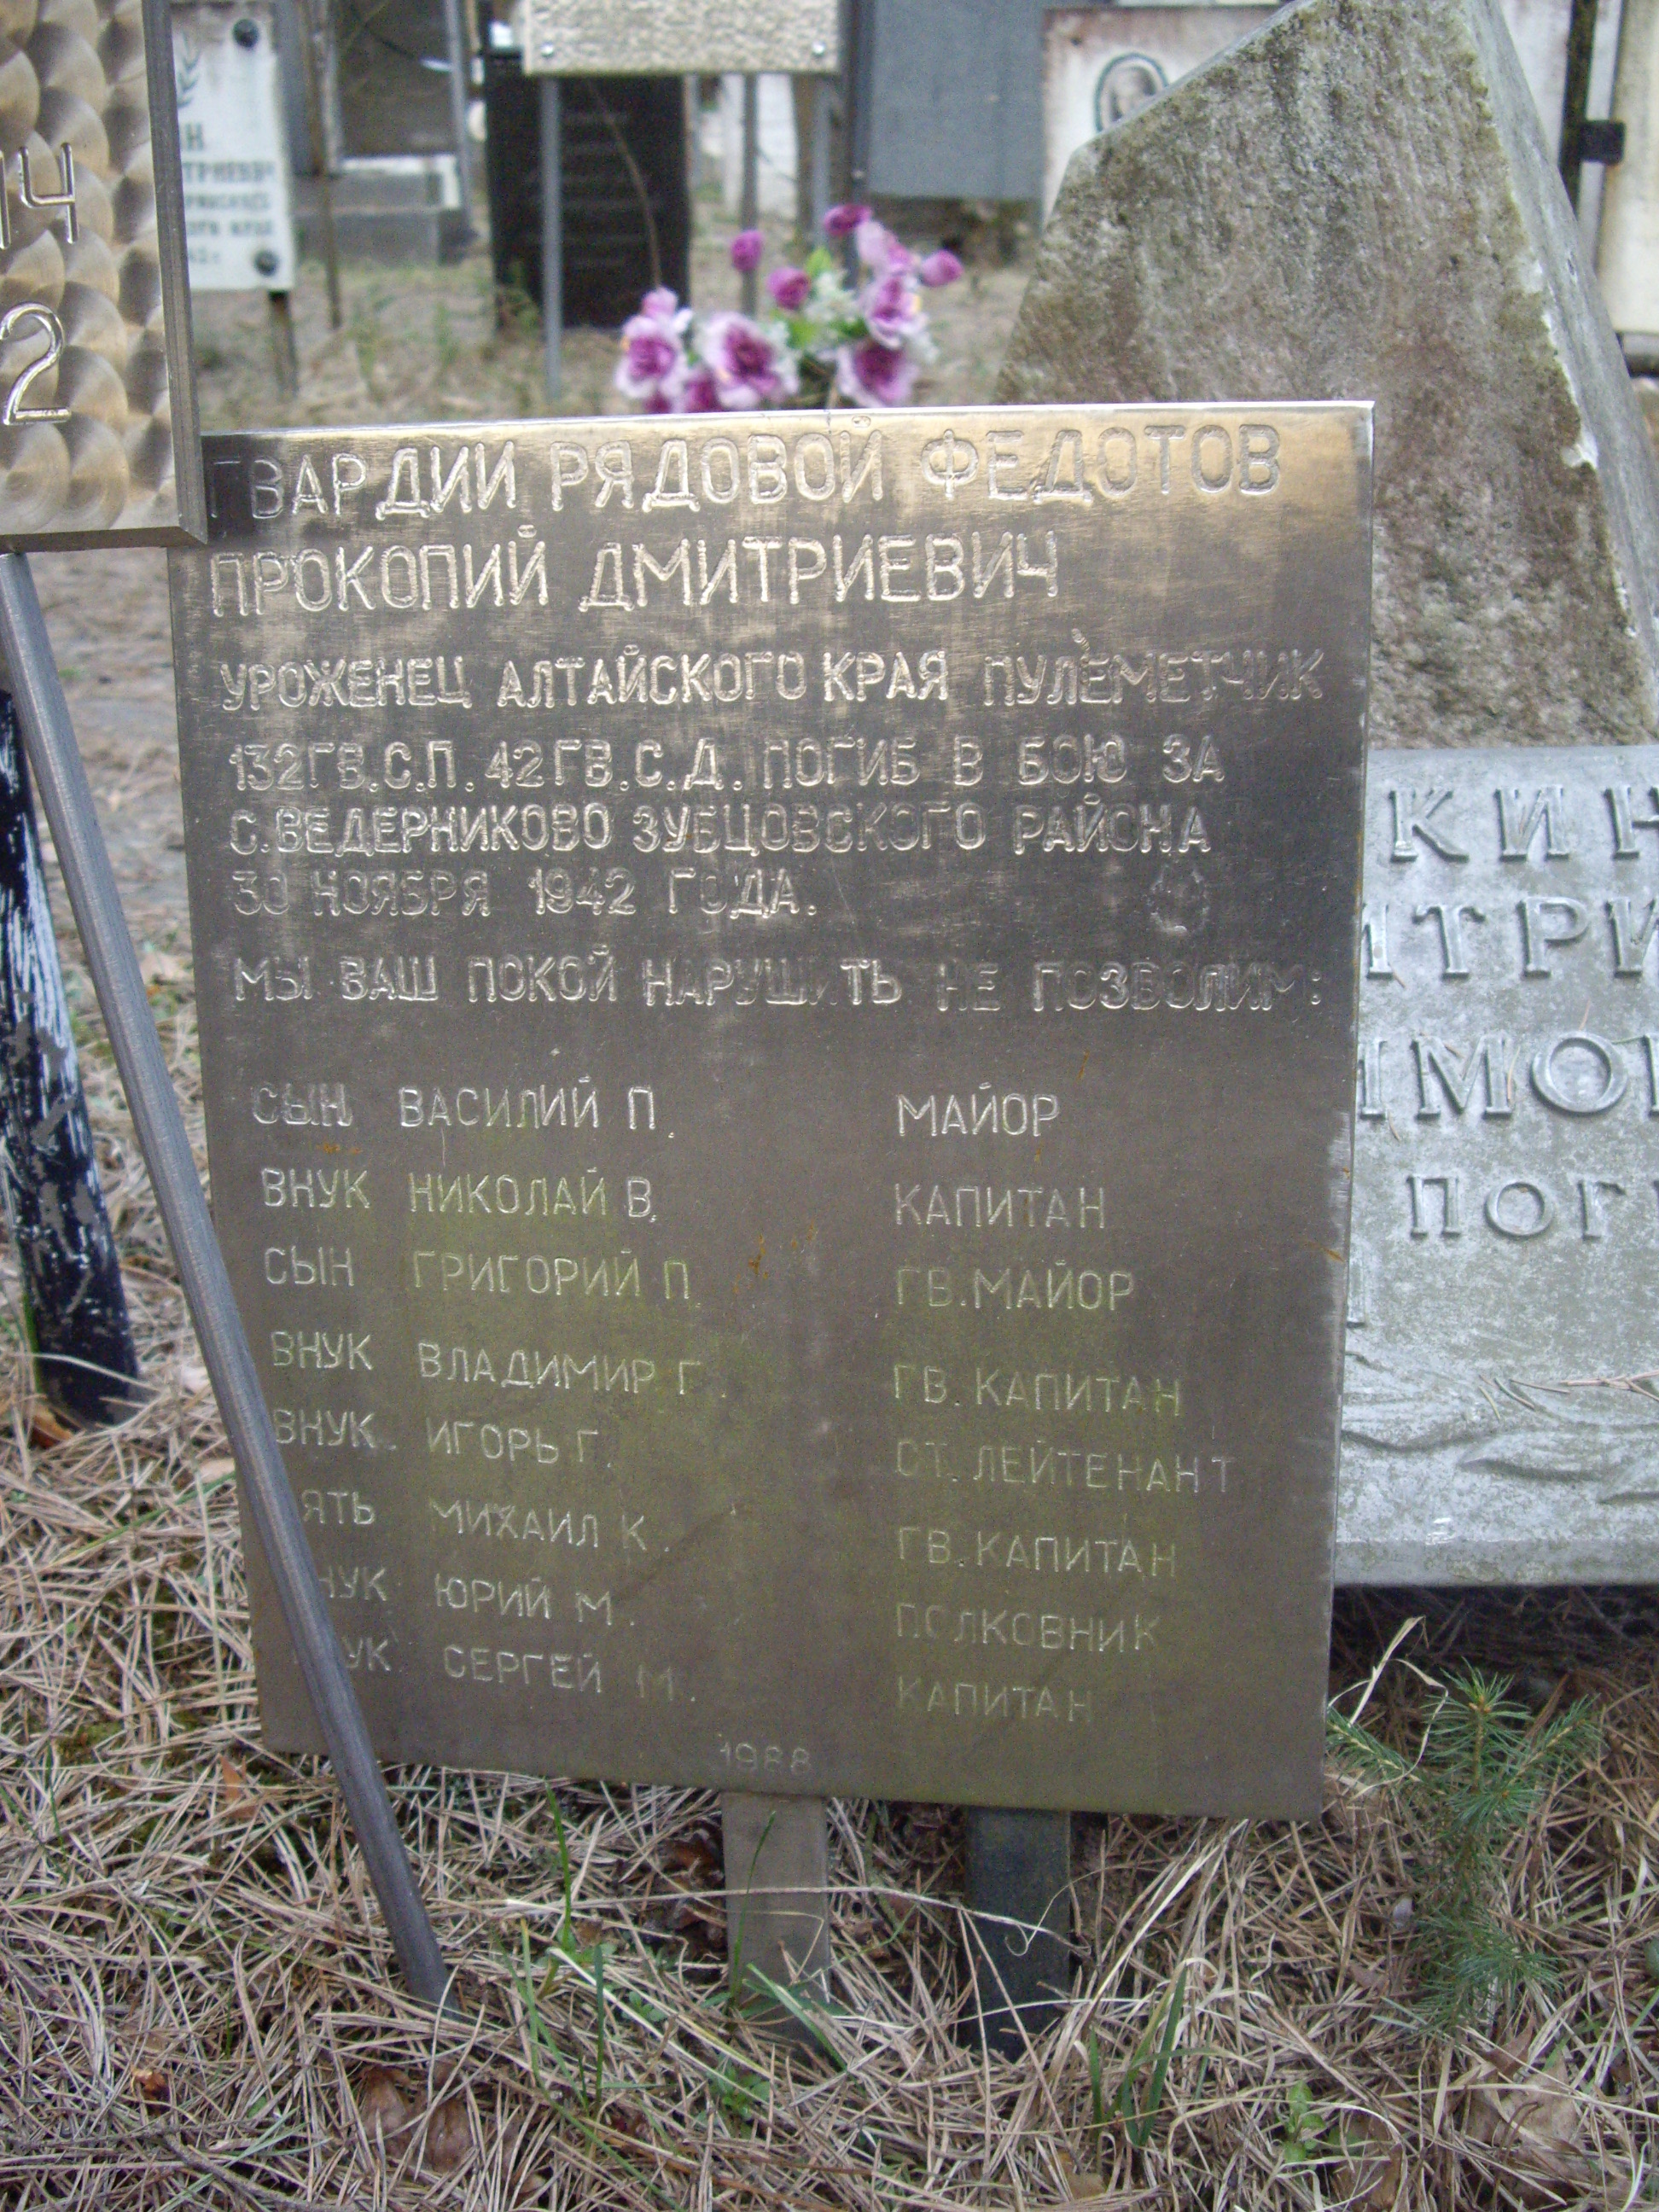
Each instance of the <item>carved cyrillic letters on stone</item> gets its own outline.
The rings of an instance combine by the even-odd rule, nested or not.
[[[1353,398],[1377,402],[1370,734],[1374,743],[1425,746],[1638,742],[1659,727],[1659,483],[1626,371],[1502,19],[1491,0],[1305,0],[1072,160],[1016,329],[999,397],[1018,402]]]

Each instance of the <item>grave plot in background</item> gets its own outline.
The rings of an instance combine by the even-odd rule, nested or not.
[[[211,3],[174,7],[173,23],[190,282],[194,289],[289,291],[295,283],[295,250],[280,66],[270,0],[256,0],[233,10]]]
[[[198,445],[197,441],[168,14],[164,0],[126,0],[99,21],[58,13],[37,19],[4,65],[3,182],[0,206],[0,544],[15,547],[173,541],[204,532]]]
[[[1043,17],[1043,205],[1045,215],[1054,204],[1068,161],[1079,145],[1123,121],[1182,78],[1258,27],[1277,11],[1273,5],[1189,6],[1185,0],[1166,0],[1166,5],[1053,8]],[[1502,0],[1502,13],[1533,97],[1552,160],[1559,149],[1572,0]]]
[[[185,811],[216,1209],[289,1468],[382,1755],[738,1788],[1042,1805],[1300,1812],[1317,1802],[1349,1176],[1368,559],[1369,415],[1341,407],[728,419],[692,432],[615,422],[214,439],[214,546],[173,566]],[[315,1741],[251,1536],[264,1716],[274,1744]]]
[[[1181,78],[1269,19],[1273,6],[1149,6],[1052,9],[1044,15],[1043,54],[1044,148],[1042,201],[1045,216],[1054,204],[1067,163],[1078,147],[1134,113]]]

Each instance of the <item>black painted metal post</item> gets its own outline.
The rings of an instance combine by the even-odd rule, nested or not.
[[[1583,157],[1583,146],[1597,12],[1597,0],[1572,0],[1569,25],[1563,114],[1558,163],[1568,198],[1577,210]]]
[[[160,1210],[242,1481],[253,1527],[274,1580],[301,1674],[406,1981],[416,1996],[435,2008],[445,2001],[447,1975],[410,1864],[322,1589],[224,1264],[149,1005],[26,556],[0,551],[0,646],[15,688],[21,728]]]
[[[750,72],[742,79],[742,141],[740,225],[745,232],[758,226],[759,96],[759,76]],[[752,266],[742,271],[741,300],[743,312],[752,318],[757,305],[757,270]]]
[[[81,1422],[100,1423],[121,1417],[140,1372],[116,1252],[102,1194],[53,931],[27,775],[12,697],[0,690],[0,1189],[20,1267],[24,1319],[33,1354],[37,1383],[55,1408]]]
[[[539,139],[541,184],[543,325],[545,391],[550,406],[558,401],[562,387],[563,258],[562,163],[561,82],[556,76],[543,76],[539,82]]]
[[[975,2029],[986,2045],[1003,2057],[1015,2057],[1053,2025],[1070,1995],[1070,1814],[969,1807],[966,1812],[968,1936],[980,2002]]]

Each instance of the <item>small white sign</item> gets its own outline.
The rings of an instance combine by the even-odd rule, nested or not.
[[[174,7],[173,22],[189,272],[191,289],[289,291],[295,283],[295,253],[290,180],[272,8],[269,0],[252,0],[249,5],[190,4]]]

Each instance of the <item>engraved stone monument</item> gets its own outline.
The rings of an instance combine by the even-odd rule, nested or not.
[[[8,21],[8,57],[0,68],[0,546],[15,547],[180,541],[204,532],[167,0],[128,0],[99,10],[56,0],[27,0]]]
[[[185,817],[216,1212],[292,1478],[381,1754],[802,1795],[1292,1813],[1317,1802],[1350,1171],[1368,563],[1369,413],[1353,406],[851,414],[289,434],[210,440],[212,543],[173,562]],[[275,1743],[316,1741],[252,1536],[248,1542],[264,1717]]]
[[[1514,50],[1492,0],[1304,0],[1074,157],[1043,240],[1001,380],[1000,397],[1024,402],[1363,396],[1377,403],[1377,464],[1370,736],[1373,744],[1450,746],[1634,742],[1659,729],[1659,490],[1645,431]]]
[[[1652,1136],[1659,1091],[1659,748],[1374,753],[1370,767],[1354,1212],[1338,1546],[1338,1578],[1367,1582],[1474,1579],[1510,1582],[1659,1580],[1659,1183]]]
[[[1655,604],[1659,596],[1659,493],[1639,413],[1510,46],[1490,0],[1379,1],[1356,20],[1328,0],[1306,0],[1073,161],[1017,331],[1003,387],[1011,398],[1166,398],[1310,390],[1378,400],[1372,739],[1364,890],[1354,1218],[1336,1563],[1340,1581],[1646,1579],[1659,1571],[1659,1467],[1651,1347],[1659,1280],[1659,1199],[1650,1174],[1655,884]]]

